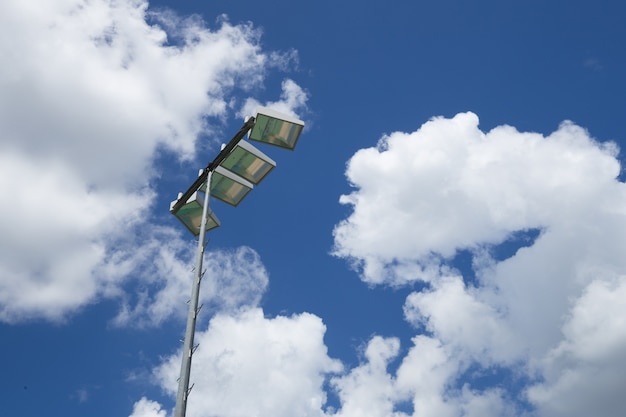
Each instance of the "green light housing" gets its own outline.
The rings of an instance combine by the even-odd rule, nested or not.
[[[298,119],[268,108],[262,107],[258,107],[255,119],[255,123],[249,135],[249,139],[291,150],[295,148],[297,141],[304,126],[304,122]]]
[[[175,204],[178,200],[171,202],[170,207],[170,211],[178,220],[182,222],[185,226],[194,236],[199,236],[204,204],[204,193],[196,191],[181,208],[174,212],[173,209]],[[208,208],[206,231],[216,228],[220,226],[220,222],[216,215]]]
[[[255,185],[258,185],[276,165],[275,161],[266,155],[251,144],[241,140],[226,158],[221,162],[220,166],[240,176]]]
[[[211,179],[210,195],[224,202],[233,206],[237,206],[243,199],[254,187],[252,183],[241,177],[227,170],[221,166],[219,166],[212,172]],[[205,192],[206,190],[206,182],[200,187],[200,191]]]

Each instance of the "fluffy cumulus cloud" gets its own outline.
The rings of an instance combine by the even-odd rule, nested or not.
[[[182,160],[191,159],[198,135],[218,130],[229,109],[243,106],[245,100],[236,101],[233,94],[262,83],[268,69],[295,59],[294,50],[282,55],[261,50],[258,31],[248,24],[232,25],[222,17],[212,30],[198,18],[182,18],[169,11],[152,11],[145,0],[106,1],[54,0],[36,4],[14,0],[6,0],[0,6],[0,150],[0,191],[5,201],[0,210],[0,321],[13,322],[34,318],[62,320],[70,313],[102,296],[120,296],[120,286],[143,257],[160,253],[166,258],[177,251],[174,242],[169,255],[155,245],[162,231],[141,240],[148,243],[135,254],[119,252],[139,230],[143,220],[137,213],[148,213],[156,193],[150,184],[157,174],[153,158],[161,149]],[[300,88],[290,80],[284,87],[287,106],[303,106],[307,95],[292,93]],[[167,289],[178,284],[168,282]]]
[[[166,417],[166,411],[161,408],[160,404],[149,400],[144,397],[135,404],[133,410],[132,417]]]
[[[521,132],[510,126],[499,126],[486,133],[479,129],[477,116],[469,112],[450,118],[434,118],[412,133],[395,132],[382,138],[376,147],[358,151],[349,162],[346,175],[356,190],[340,199],[353,208],[352,214],[335,227],[335,254],[348,260],[366,283],[398,286],[420,281],[426,283],[424,290],[410,294],[404,306],[406,319],[424,334],[417,337],[396,373],[382,376],[393,377],[390,403],[411,399],[414,415],[520,415],[529,410],[541,416],[621,415],[626,404],[620,392],[626,373],[626,325],[623,299],[626,282],[626,261],[622,249],[626,244],[626,187],[618,178],[621,169],[615,144],[595,141],[585,129],[566,121],[549,135]],[[465,277],[453,267],[456,256],[461,252],[473,255],[473,271]],[[500,383],[489,386],[481,376],[498,373]]]
[[[163,230],[161,236],[152,240],[136,250],[124,249],[118,251],[124,255],[131,254],[130,260],[126,257],[117,260],[114,269],[124,269],[123,264],[131,265],[133,269],[127,273],[135,278],[136,289],[130,294],[119,294],[123,301],[119,314],[115,318],[113,323],[119,326],[157,326],[172,317],[184,318],[187,309],[181,308],[189,299],[192,280],[194,274],[190,266],[194,264],[187,254],[195,254],[188,242],[181,241],[175,233],[169,230]],[[269,282],[268,274],[257,252],[248,247],[240,247],[233,250],[215,250],[206,252],[203,268],[208,272],[203,277],[200,302],[203,306],[202,314],[209,312],[235,313],[241,309],[258,304],[266,290]]]
[[[418,260],[424,270],[439,258],[452,258],[459,249],[471,249],[480,245],[500,243],[513,232],[533,228],[567,229],[580,219],[590,219],[601,210],[606,221],[611,214],[619,216],[624,197],[624,186],[614,181],[621,168],[615,157],[615,145],[595,143],[584,129],[569,122],[564,123],[548,137],[533,133],[522,133],[509,126],[500,126],[485,134],[479,129],[477,116],[466,112],[451,119],[436,118],[412,133],[397,132],[382,138],[377,147],[360,150],[350,161],[347,172],[348,179],[358,190],[341,198],[341,202],[353,206],[353,214],[335,229],[336,255],[352,259],[362,270],[364,279],[369,282],[407,281],[415,278],[414,261]],[[588,233],[594,232],[589,224]]]
[[[318,317],[305,313],[288,317],[265,318],[261,309],[251,307],[236,314],[220,314],[211,319],[208,329],[198,334],[197,341],[200,345],[194,354],[192,376],[194,384],[189,403],[188,416],[229,416],[234,417],[254,415],[259,416],[323,416],[322,407],[327,402],[323,386],[327,374],[341,371],[340,363],[330,358],[323,340],[325,327]],[[177,354],[172,356],[154,371],[161,386],[173,396],[176,392],[181,357]]]
[[[387,367],[390,360],[397,356],[400,342],[396,339],[385,339],[376,335],[368,344],[364,352],[364,363],[352,369],[347,374],[333,378],[332,385],[337,392],[341,401],[342,407],[337,411],[336,416],[392,416],[394,405],[394,386],[392,377],[387,373]]]
[[[280,99],[277,101],[265,103],[261,103],[257,100],[252,98],[247,99],[240,113],[240,116],[244,117],[255,114],[255,109],[261,105],[268,107],[291,116],[298,117],[298,115],[295,111],[295,109],[301,109],[305,107],[308,99],[308,95],[305,90],[292,80],[288,79],[282,82],[282,93]]]

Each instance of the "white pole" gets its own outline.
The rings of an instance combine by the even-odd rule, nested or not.
[[[188,395],[190,390],[189,386],[192,356],[194,352],[194,340],[197,316],[199,311],[198,307],[200,287],[203,274],[202,268],[205,244],[206,227],[209,208],[210,190],[212,171],[209,171],[206,182],[207,186],[205,197],[198,243],[196,265],[187,321],[182,356],[180,376],[178,384],[178,389],[175,408],[174,417],[185,417],[186,413]]]

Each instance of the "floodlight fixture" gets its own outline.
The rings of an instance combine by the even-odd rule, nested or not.
[[[220,166],[238,175],[255,185],[258,185],[276,165],[275,161],[266,155],[251,144],[242,140],[241,139],[233,149],[224,159],[219,166]]]
[[[295,148],[297,141],[304,126],[304,122],[298,119],[269,108],[258,106],[254,125],[251,130],[249,135],[249,139],[273,145],[291,150]]]
[[[174,212],[174,208],[178,200],[171,202],[170,206],[170,210],[175,217],[182,222],[185,226],[194,236],[198,236],[200,232],[205,197],[203,192],[196,191],[187,201],[184,205]],[[209,207],[207,211],[206,231],[211,230],[220,226],[220,221]]]
[[[236,207],[243,199],[254,187],[252,183],[220,166],[215,168],[212,174],[210,182],[210,195],[224,202]],[[200,188],[199,190],[205,192],[207,181]]]

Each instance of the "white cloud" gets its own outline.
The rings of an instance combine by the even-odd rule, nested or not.
[[[402,276],[393,276],[399,266],[418,261],[427,266],[433,254],[445,258],[452,257],[458,249],[473,248],[481,244],[502,242],[512,231],[536,227],[566,225],[588,210],[594,210],[597,198],[603,198],[606,205],[616,202],[610,191],[619,172],[619,165],[614,157],[615,147],[610,144],[598,146],[582,128],[567,122],[546,139],[541,134],[521,133],[508,126],[499,127],[486,134],[478,130],[478,119],[473,113],[464,113],[451,119],[435,118],[411,134],[397,132],[383,137],[377,147],[360,150],[350,159],[346,175],[356,189],[352,194],[341,197],[341,203],[353,206],[353,214],[335,228],[336,255],[356,261],[362,266],[363,278],[369,282],[405,280]]]
[[[191,266],[195,263],[185,254],[195,254],[194,246],[182,241],[178,235],[167,229],[163,229],[163,235],[148,242],[134,251],[127,248],[121,249],[121,258],[110,261],[115,264],[114,269],[134,277],[140,290],[135,291],[136,296],[122,295],[125,303],[113,323],[123,326],[155,326],[172,317],[185,318],[187,311],[184,304],[189,298],[192,280],[194,276]],[[249,247],[240,247],[233,250],[206,251],[203,268],[208,272],[204,275],[200,294],[201,318],[207,313],[234,313],[240,310],[257,306],[266,290],[269,282],[268,274],[257,253]],[[132,265],[133,271],[125,271],[124,264]],[[132,254],[132,259],[123,258],[127,254]]]
[[[212,318],[206,331],[197,333],[198,348],[194,354],[191,378],[194,385],[188,407],[188,416],[274,416],[323,416],[322,408],[326,402],[326,395],[322,388],[327,374],[341,371],[341,365],[327,355],[327,349],[323,342],[325,327],[319,318],[307,313],[286,317],[264,318],[262,310],[254,308],[234,315],[218,315]],[[168,358],[155,372],[159,384],[174,397],[176,392],[180,366],[180,352]]]
[[[22,155],[8,152],[0,154],[0,187],[8,202],[0,207],[0,290],[0,320],[11,321],[41,316],[59,320],[70,310],[77,308],[95,297],[109,281],[91,279],[93,269],[106,255],[107,247],[106,240],[117,238],[117,228],[124,225],[131,227],[137,222],[136,214],[147,209],[146,202],[151,198],[150,191],[141,191],[131,194],[110,190],[91,192],[85,189],[85,185],[66,165],[46,160],[39,161],[29,160]]]
[[[17,0],[6,0],[0,6],[0,191],[6,202],[0,210],[0,321],[13,322],[34,318],[61,320],[77,309],[104,296],[121,296],[120,286],[127,278],[123,272],[136,270],[143,257],[157,254],[154,241],[160,235],[144,236],[145,247],[125,246],[136,253],[119,253],[132,234],[140,234],[142,224],[155,196],[149,182],[156,176],[153,157],[163,148],[183,160],[192,158],[197,136],[217,130],[235,100],[232,92],[259,85],[272,64],[267,59],[277,53],[260,50],[259,32],[250,25],[232,25],[222,16],[213,30],[197,18],[182,18],[165,11],[150,11],[145,0],[102,1],[52,0],[35,5]],[[293,106],[299,103],[298,94],[285,93]],[[209,117],[218,120],[217,127],[208,123]],[[290,81],[288,91],[300,88]],[[282,59],[295,56],[293,50]]]
[[[161,405],[156,402],[148,400],[144,397],[135,403],[132,414],[131,413],[130,417],[166,417],[167,414],[165,410],[161,409]]]
[[[626,307],[623,300],[626,295],[626,276],[621,276],[607,281],[595,280],[586,287],[581,297],[576,300],[563,327],[564,339],[545,356],[542,365],[544,380],[528,389],[529,399],[538,406],[544,416],[586,416],[597,413],[601,409],[601,415],[609,417],[622,415],[624,409],[623,388],[626,384],[626,355],[624,348],[626,344]]]
[[[424,336],[416,336],[413,340],[414,345],[403,360],[397,372],[397,392],[410,397],[413,408],[412,416],[449,416],[502,417],[515,415],[515,406],[507,397],[506,393],[500,388],[473,389],[469,384],[465,383],[459,388],[455,388],[459,382],[459,378],[468,368],[469,362],[460,350],[448,346],[435,338]]]
[[[279,100],[274,102],[269,102],[261,104],[258,100],[251,98],[247,99],[239,113],[240,117],[244,117],[254,115],[257,107],[263,105],[290,116],[297,117],[299,112],[306,111],[307,107],[308,95],[306,91],[292,80],[288,79],[283,81],[282,86],[282,92]]]
[[[221,416],[243,416],[253,414],[260,417],[297,415],[327,417],[359,417],[458,416],[491,417],[514,416],[515,407],[507,398],[506,392],[498,388],[481,390],[471,389],[468,384],[450,391],[457,382],[460,374],[467,370],[469,363],[434,337],[416,336],[411,347],[395,372],[389,369],[400,353],[400,341],[396,338],[372,337],[363,350],[363,363],[346,371],[339,362],[328,357],[323,340],[325,328],[319,318],[307,313],[286,317],[265,318],[261,309],[255,308],[232,315],[219,314],[211,320],[208,330],[197,334],[199,347],[193,357],[192,378],[193,389],[188,406],[188,415],[195,417],[214,415]],[[154,371],[155,382],[174,398],[177,388],[176,382],[180,369],[180,352],[165,358]],[[339,398],[339,407],[335,409],[326,402],[329,389]]]
[[[433,283],[433,289],[410,294],[405,303],[405,315],[408,321],[417,326],[423,326],[434,334],[449,347],[457,352],[462,353],[473,360],[481,362],[485,366],[490,366],[492,362],[505,363],[517,359],[521,353],[517,348],[516,341],[501,313],[497,311],[490,305],[476,298],[481,296],[479,291],[466,287],[461,276],[445,276]]]
[[[353,369],[347,374],[333,379],[332,384],[339,396],[342,405],[335,415],[339,417],[355,417],[359,416],[382,417],[389,417],[393,415],[395,395],[392,377],[387,372],[388,362],[397,356],[399,349],[399,341],[394,338],[385,339],[379,336],[375,336],[370,340],[365,351],[365,363]]]
[[[498,388],[481,390],[471,389],[467,383],[460,388],[454,388],[460,375],[467,369],[468,363],[457,351],[446,346],[437,339],[421,335],[413,338],[413,344],[397,369],[395,373],[389,370],[390,362],[395,360],[400,350],[399,341],[394,338],[373,337],[369,342],[365,351],[365,361],[344,375],[334,378],[332,382],[341,400],[341,408],[330,415],[340,417],[406,417],[410,416],[429,417],[448,417],[459,416],[492,417],[514,416],[515,407],[506,397],[506,393]]]
[[[347,176],[355,191],[341,198],[341,202],[352,206],[353,213],[335,228],[335,255],[348,259],[367,284],[405,285],[422,279],[427,289],[409,295],[404,308],[407,320],[432,336],[420,336],[398,370],[396,389],[412,393],[415,415],[479,415],[488,408],[495,415],[514,414],[530,404],[540,416],[618,415],[626,406],[618,387],[624,387],[626,370],[624,326],[622,304],[626,264],[622,249],[626,244],[626,186],[616,179],[621,171],[615,144],[597,142],[582,128],[566,121],[551,135],[519,132],[511,126],[500,126],[484,134],[478,127],[478,117],[466,112],[450,119],[434,118],[412,133],[396,132],[382,138],[377,147],[358,151],[348,163]],[[501,368],[509,377],[508,386],[521,385],[526,389],[509,391],[497,386],[479,387],[467,371],[474,368],[482,373]],[[521,232],[539,230],[538,236],[513,252],[507,259],[498,258],[498,247]],[[449,264],[462,249],[474,255],[474,277],[462,277]],[[420,380],[432,381],[429,387],[418,387]]]

